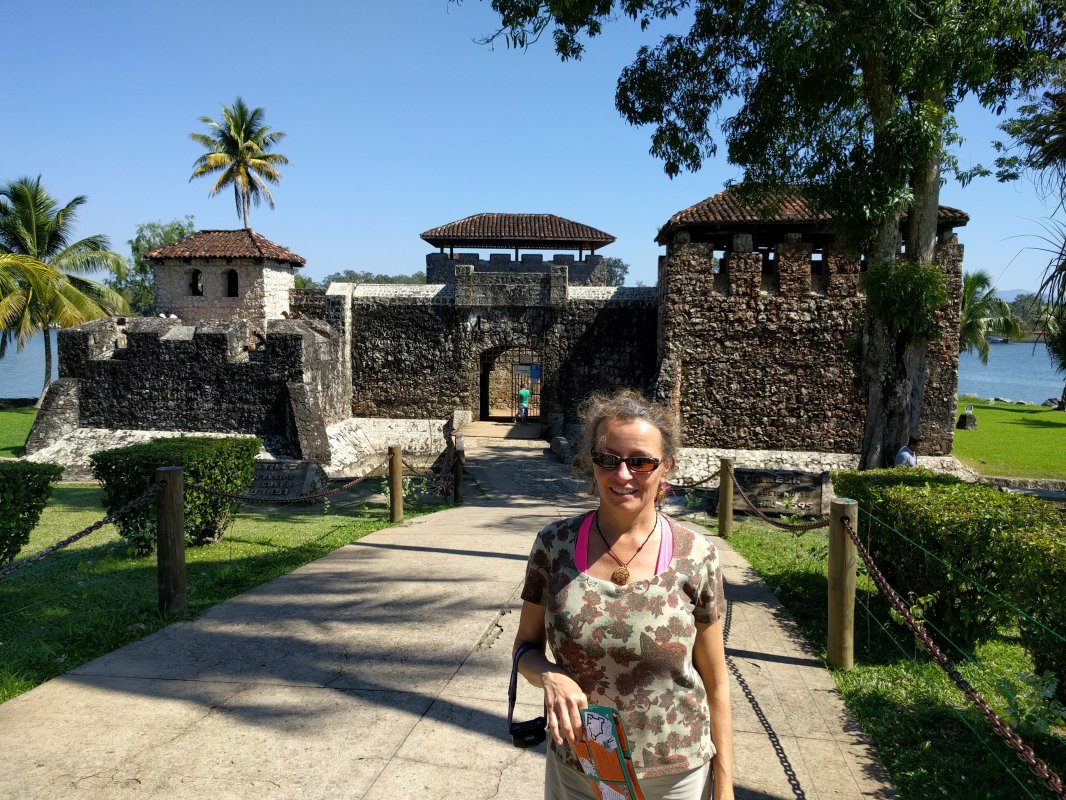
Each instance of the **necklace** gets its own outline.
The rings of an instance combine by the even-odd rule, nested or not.
[[[594,521],[597,532],[607,548],[607,552],[619,565],[613,572],[611,578],[612,582],[619,586],[624,585],[628,582],[630,575],[628,566],[635,558],[648,542],[658,527],[658,514],[651,530],[643,542],[637,549],[629,559],[623,562],[613,551],[602,532],[598,523],[598,511],[595,516]]]

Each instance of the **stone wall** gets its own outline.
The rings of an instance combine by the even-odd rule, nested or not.
[[[674,243],[660,266],[660,363],[654,394],[681,416],[683,444],[699,448],[762,449],[854,453],[860,448],[865,410],[856,373],[848,354],[850,339],[860,331],[865,301],[858,289],[859,263],[832,245],[824,249],[822,262],[814,266],[811,245],[789,240],[777,246],[773,263],[761,252],[743,252],[744,244],[718,261],[709,244]],[[921,423],[927,438],[924,448],[931,456],[950,453],[957,356],[951,342],[941,341],[930,354],[929,389]],[[939,250],[953,297],[958,297],[961,256],[953,236]],[[944,328],[950,331],[952,313],[957,328],[958,311],[947,311]]]
[[[503,275],[526,274],[542,275],[548,274],[553,266],[567,266],[569,280],[572,285],[591,286],[605,286],[607,274],[603,256],[589,255],[583,260],[575,259],[574,255],[556,254],[546,261],[542,254],[522,254],[517,262],[507,253],[491,254],[488,260],[481,259],[477,253],[457,253],[453,259],[444,253],[431,253],[426,256],[427,283],[454,283],[457,265],[471,265],[476,273],[491,273],[497,276]]]
[[[499,359],[515,348],[530,352],[542,368],[540,418],[556,426],[575,416],[578,403],[594,391],[630,385],[648,390],[654,385],[656,344],[656,290],[568,286],[565,268],[554,268],[551,275],[525,276],[477,274],[468,266],[460,268],[457,284],[453,287],[355,287],[352,294],[351,355],[354,417],[449,418],[455,409],[470,411],[475,419],[481,410],[482,371]]]
[[[247,344],[249,323],[242,320],[189,326],[176,319],[130,319],[126,326],[108,318],[59,332],[59,369],[63,414],[41,414],[41,429],[30,432],[33,448],[47,447],[63,429],[69,429],[76,404],[77,428],[226,432],[282,437],[301,455],[327,460],[325,426],[348,416],[348,396],[334,387],[340,380],[343,336],[323,321],[269,320],[262,344],[252,351]],[[46,426],[56,427],[56,433],[47,433]]]
[[[175,314],[188,325],[203,321],[243,319],[249,323],[251,332],[264,332],[266,319],[279,318],[289,311],[289,292],[294,286],[294,272],[291,265],[270,260],[261,261],[249,258],[213,259],[161,259],[154,267],[157,309],[162,313]],[[237,297],[229,297],[230,272],[236,272]],[[202,282],[202,295],[194,294],[193,284],[198,271]]]

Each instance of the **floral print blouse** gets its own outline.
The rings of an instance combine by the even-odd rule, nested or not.
[[[715,623],[725,612],[723,581],[717,551],[710,541],[674,524],[674,554],[669,568],[653,577],[621,586],[578,571],[574,563],[574,549],[583,515],[548,525],[539,533],[530,554],[522,599],[545,607],[546,640],[557,663],[569,670],[591,703],[619,709],[627,733],[638,777],[659,777],[691,770],[710,760],[716,751],[710,737],[708,704],[705,687],[691,660],[697,623]],[[568,745],[557,746],[552,741],[550,747],[567,763],[580,772],[576,757]]]

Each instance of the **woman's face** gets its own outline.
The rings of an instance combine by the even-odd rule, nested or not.
[[[670,461],[662,461],[658,467],[649,472],[633,472],[628,464],[620,463],[614,470],[594,465],[594,475],[601,499],[601,506],[624,513],[638,513],[654,503],[662,481],[673,465]],[[642,419],[625,420],[609,419],[600,424],[594,450],[611,454],[623,458],[634,456],[649,456],[656,459],[663,459],[663,439],[658,427]]]

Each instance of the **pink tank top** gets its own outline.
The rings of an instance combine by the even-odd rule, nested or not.
[[[574,556],[575,566],[581,573],[588,573],[588,541],[591,528],[596,512],[589,512],[582,521],[579,530]],[[673,541],[671,524],[665,516],[659,515],[661,526],[661,538],[655,572],[656,576],[665,571],[671,564],[673,553]]]

